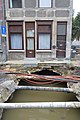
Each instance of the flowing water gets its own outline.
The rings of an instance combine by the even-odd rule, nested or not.
[[[52,109],[52,108],[50,109],[12,109],[4,110],[2,120],[80,120],[80,109],[62,109],[64,108],[60,109],[62,108],[54,109],[56,108]],[[13,98],[14,99],[7,101],[10,102],[36,102],[36,101],[41,102],[51,102],[49,101],[53,102],[51,101],[56,102],[60,102],[60,101],[64,102],[67,101],[65,102],[70,101],[75,101],[77,100],[74,94],[70,93],[57,92],[43,91],[38,91],[22,90],[18,90],[14,93]]]

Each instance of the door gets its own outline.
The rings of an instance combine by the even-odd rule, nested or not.
[[[65,36],[58,36],[57,43],[57,44],[56,57],[59,58],[65,58],[66,56],[66,40]]]
[[[58,22],[57,25],[57,43],[56,56],[58,58],[65,58],[66,56],[66,42],[67,28],[67,22],[63,21],[65,22]]]
[[[26,23],[26,57],[29,58],[34,58],[35,56],[35,40],[34,35],[35,37],[34,28],[34,23]]]

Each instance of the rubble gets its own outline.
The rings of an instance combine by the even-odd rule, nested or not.
[[[39,71],[43,69],[41,68],[44,68],[42,64],[42,66],[40,65],[36,67],[27,67],[27,65],[0,65],[0,70],[3,70],[1,71],[3,72],[0,71],[0,102],[4,102],[8,100],[14,92],[15,91],[15,87],[17,86],[19,81],[16,80],[16,75],[14,73],[29,73],[27,74],[31,73],[30,74],[36,71]],[[59,65],[61,64],[57,65],[57,64],[55,65],[51,64],[51,66],[47,65],[50,67],[49,69],[54,71],[58,73],[60,73],[60,75],[72,75],[76,72],[78,72],[76,71],[80,72],[80,68],[74,67],[72,64],[70,65],[63,64]],[[67,83],[68,88],[72,88],[73,89],[75,94],[76,94],[76,96],[80,102],[80,83],[74,83],[74,84],[70,82]],[[2,115],[3,110],[1,108],[0,110],[0,120]],[[11,73],[12,73],[14,74],[7,74],[8,72]],[[46,66],[45,67],[46,69]]]
[[[67,84],[68,88],[71,88],[74,92],[76,94],[76,98],[80,101],[80,83],[76,83],[68,82]]]
[[[0,74],[0,103],[6,102],[9,98],[9,96],[10,98],[13,92],[14,94],[15,88],[17,86],[18,82],[16,80],[16,76],[14,75]],[[2,116],[3,109],[0,109],[0,120]]]

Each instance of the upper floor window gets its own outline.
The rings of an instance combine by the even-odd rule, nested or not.
[[[22,8],[22,0],[9,0],[9,4],[10,8]]]
[[[39,0],[39,7],[51,7],[51,0]]]

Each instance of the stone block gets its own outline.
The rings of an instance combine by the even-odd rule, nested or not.
[[[70,0],[55,0],[55,7],[60,8],[65,7],[63,8],[68,7],[70,6]]]
[[[36,6],[36,0],[25,0],[25,8],[35,8]]]
[[[25,16],[28,17],[36,17],[36,11],[34,10],[26,10],[25,12]]]
[[[55,17],[69,17],[69,11],[67,10],[56,10],[55,13]]]

